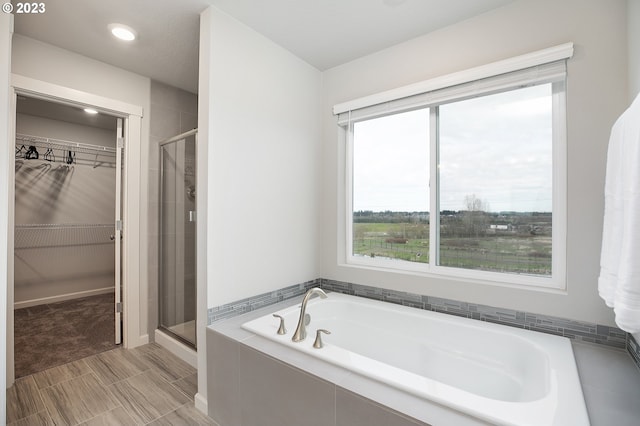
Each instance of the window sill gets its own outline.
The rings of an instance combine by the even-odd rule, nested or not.
[[[464,284],[492,286],[560,295],[567,295],[566,280],[562,280],[517,274],[496,273],[483,271],[463,270],[458,268],[440,267],[433,268],[426,264],[415,264],[393,266],[394,261],[372,262],[368,259],[351,258],[344,262],[339,262],[337,266],[351,269],[417,277],[425,279],[434,279],[459,282]]]

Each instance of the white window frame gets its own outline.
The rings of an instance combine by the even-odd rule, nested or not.
[[[438,129],[437,107],[443,103],[518,89],[518,80],[501,88],[483,91],[481,83],[479,89],[472,85],[463,86],[463,91],[451,90],[452,94],[429,96],[430,92],[500,75],[570,58],[573,52],[573,43],[563,45],[431,80],[334,106],[334,114],[341,114],[339,119],[341,138],[345,141],[344,164],[344,219],[345,255],[340,263],[348,266],[392,272],[416,274],[427,277],[451,278],[474,282],[556,291],[566,291],[567,183],[566,104],[566,76],[552,81],[553,128],[552,141],[552,207],[552,276],[546,276],[484,271],[443,266],[438,265],[437,259],[439,242],[439,222]],[[430,194],[430,251],[428,264],[394,259],[375,258],[353,255],[353,132],[355,123],[366,119],[404,112],[418,107],[430,107],[430,182],[432,182]],[[538,84],[549,83],[542,78]]]

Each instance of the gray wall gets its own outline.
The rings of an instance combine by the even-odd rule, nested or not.
[[[326,71],[323,75],[324,93],[323,114],[324,136],[323,152],[322,237],[322,277],[434,296],[612,325],[614,316],[597,294],[603,211],[603,195],[606,154],[610,129],[615,120],[628,104],[627,77],[627,0],[572,0],[521,0],[470,19]],[[450,279],[366,270],[342,265],[340,249],[345,246],[340,221],[345,215],[339,208],[341,184],[338,180],[343,142],[338,140],[336,118],[330,113],[333,104],[561,44],[575,42],[575,55],[568,62],[568,224],[567,293],[556,293]]]
[[[628,32],[628,49],[629,71],[629,89],[630,103],[640,92],[640,0],[627,0],[628,8],[627,16],[628,18],[627,26]]]

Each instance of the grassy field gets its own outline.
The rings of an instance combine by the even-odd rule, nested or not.
[[[440,258],[440,265],[478,270],[545,275],[551,275],[551,236],[519,234],[503,232],[472,237],[450,237],[441,239]],[[383,257],[425,263],[429,263],[429,223],[354,223],[354,235],[353,246],[354,254],[373,257]]]

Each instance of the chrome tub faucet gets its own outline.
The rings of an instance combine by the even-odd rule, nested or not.
[[[320,298],[324,299],[328,297],[326,293],[321,289],[316,287],[309,290],[305,295],[302,302],[299,320],[298,324],[292,339],[293,342],[298,342],[303,341],[306,337],[306,326],[309,322],[308,315],[306,315],[306,308],[308,301],[312,296],[317,294]]]

